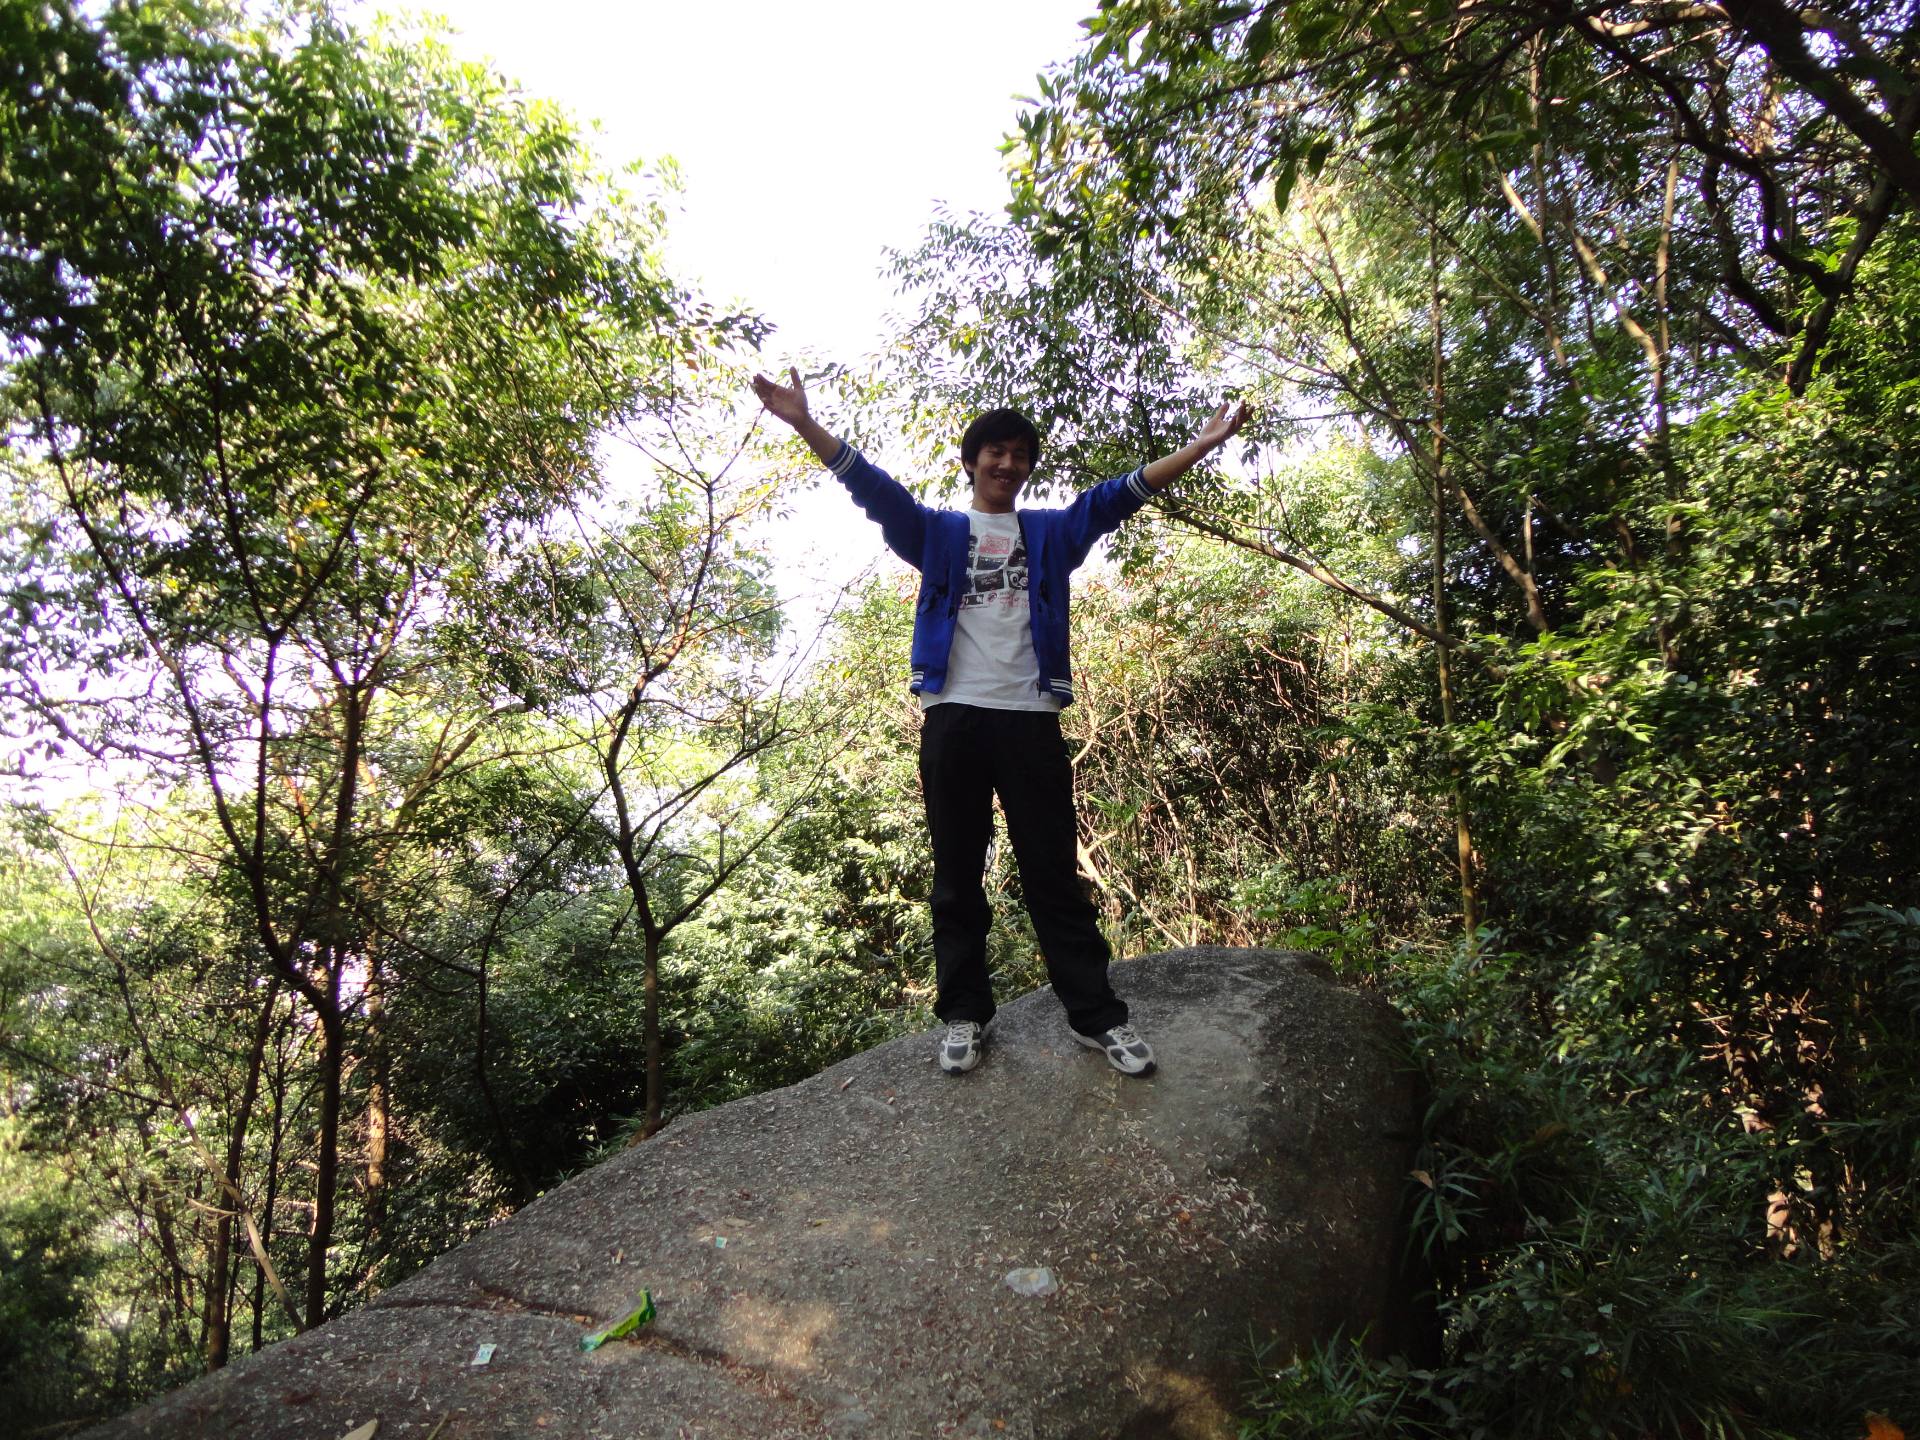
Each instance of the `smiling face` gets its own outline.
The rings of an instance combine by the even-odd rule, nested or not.
[[[979,511],[996,514],[1012,512],[1018,492],[1032,473],[1033,462],[1029,445],[1024,437],[990,441],[981,446],[976,460],[964,463],[972,483],[973,507]]]

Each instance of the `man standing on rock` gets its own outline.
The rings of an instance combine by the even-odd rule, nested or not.
[[[767,410],[792,428],[878,525],[889,548],[922,573],[911,652],[911,688],[925,709],[919,767],[935,865],[931,904],[936,967],[935,1015],[948,1025],[937,1056],[946,1074],[961,1075],[977,1066],[995,1006],[985,957],[991,914],[982,883],[995,793],[1001,800],[1025,898],[1052,982],[1076,1039],[1129,1076],[1153,1069],[1153,1053],[1109,983],[1110,952],[1078,874],[1072,775],[1057,713],[1073,699],[1069,662],[1069,577],[1099,540],[1240,430],[1247,408],[1222,404],[1187,446],[1083,492],[1065,509],[1014,509],[1015,499],[1041,457],[1040,437],[1030,421],[1014,409],[990,410],[969,424],[960,447],[973,498],[968,511],[933,510],[813,419],[797,369],[787,386],[757,375],[753,387]]]

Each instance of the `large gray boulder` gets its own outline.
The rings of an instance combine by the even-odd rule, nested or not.
[[[981,1068],[959,1079],[938,1072],[928,1036],[887,1043],[795,1086],[697,1115],[566,1184],[354,1313],[193,1384],[98,1433],[135,1436],[339,1437],[376,1418],[378,1440],[552,1435],[772,1440],[788,1437],[1228,1437],[1256,1333],[1291,1349],[1362,1330],[1390,1344],[1405,1317],[1396,1226],[1410,1161],[1415,1098],[1391,1011],[1375,997],[1338,984],[1315,958],[1286,952],[1205,948],[1168,952],[1115,966],[1115,980],[1162,1062],[1149,1079],[1126,1079],[1070,1037],[1052,995],[1033,993],[1002,1008]],[[658,1317],[633,1336],[582,1354],[580,1337],[628,1312],[648,1289]],[[1004,1281],[1009,1271],[1049,1269],[1056,1292],[1023,1296]]]

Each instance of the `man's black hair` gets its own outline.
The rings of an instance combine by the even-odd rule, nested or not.
[[[1021,412],[1010,408],[999,408],[985,412],[972,421],[964,433],[961,444],[962,464],[969,469],[976,463],[981,449],[988,444],[1023,438],[1028,443],[1030,463],[1037,467],[1041,452],[1040,437],[1033,423]]]

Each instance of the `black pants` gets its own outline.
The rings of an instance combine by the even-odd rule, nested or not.
[[[1107,978],[1110,952],[1076,870],[1076,828],[1071,769],[1057,713],[1009,711],[942,702],[926,711],[921,738],[920,773],[934,857],[934,880],[931,898],[937,986],[935,1014],[945,1022],[990,1020],[995,1009],[985,956],[991,914],[982,883],[992,824],[992,797],[999,794],[1027,906],[1044,955],[1050,981],[1075,1030],[1093,1035],[1127,1020],[1127,1007],[1115,995]]]

